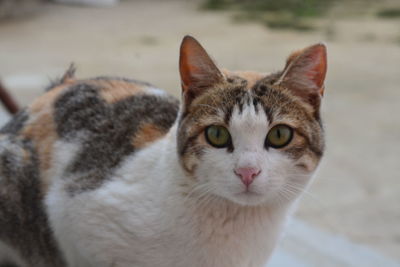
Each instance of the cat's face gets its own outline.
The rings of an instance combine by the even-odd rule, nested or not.
[[[319,114],[319,105],[326,68],[325,46],[319,45],[311,47],[290,57],[283,72],[266,76],[253,73],[221,73],[212,62],[202,48],[194,39],[187,37],[182,44],[180,61],[184,101],[184,106],[178,130],[178,148],[182,166],[195,181],[194,190],[198,190],[204,194],[221,197],[242,205],[261,205],[269,203],[283,204],[296,198],[307,184],[322,155],[324,146],[322,129]]]

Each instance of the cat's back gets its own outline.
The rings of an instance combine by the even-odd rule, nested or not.
[[[83,145],[76,155],[75,163],[68,169],[72,172],[77,171],[81,172],[101,167],[104,171],[117,165],[124,156],[147,146],[166,134],[176,119],[179,108],[179,103],[177,99],[148,83],[126,78],[110,77],[99,77],[91,79],[79,80],[74,79],[73,71],[69,70],[61,80],[48,88],[46,93],[36,99],[32,104],[22,111],[0,130],[0,134],[10,136],[14,139],[23,140],[30,142],[35,152],[42,178],[42,185],[45,191],[51,182],[47,174],[52,164],[54,145],[57,141],[78,142]]]
[[[53,181],[55,153],[63,153],[57,143],[80,143],[79,147],[65,167],[68,172],[81,182],[71,181],[66,189],[71,195],[87,190],[96,188],[111,176],[114,167],[118,166],[125,157],[147,146],[166,134],[176,119],[179,107],[178,100],[147,83],[123,78],[101,77],[83,80],[76,80],[70,72],[66,74],[60,81],[54,84],[28,107],[20,112],[0,130],[0,243],[17,250],[21,256],[37,266],[46,266],[35,259],[48,259],[50,266],[61,266],[62,261],[55,242],[50,230],[43,201]]]

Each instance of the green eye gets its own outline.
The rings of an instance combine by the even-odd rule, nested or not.
[[[227,147],[231,140],[231,138],[228,130],[224,127],[222,126],[212,125],[208,127],[207,127],[205,131],[205,136],[208,143],[213,146],[219,148]]]
[[[290,127],[286,125],[276,125],[268,132],[266,140],[266,146],[269,146],[275,148],[281,148],[289,144],[292,139],[293,135],[293,129]]]

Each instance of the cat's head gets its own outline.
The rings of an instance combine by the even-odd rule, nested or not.
[[[316,44],[290,55],[283,70],[277,73],[266,75],[250,72],[232,72],[219,70],[199,43],[192,37],[186,36],[182,42],[180,54],[180,70],[182,85],[183,104],[178,129],[178,151],[183,168],[195,182],[195,190],[227,199],[242,205],[258,205],[289,202],[296,198],[307,184],[319,162],[324,150],[324,139],[319,110],[321,98],[323,94],[326,69],[326,47],[322,44]]]

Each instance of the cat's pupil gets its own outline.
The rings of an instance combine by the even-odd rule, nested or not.
[[[220,129],[217,129],[216,134],[216,138],[219,139],[220,137]]]
[[[281,133],[279,128],[276,133],[277,133],[277,138],[280,139],[281,139]]]

